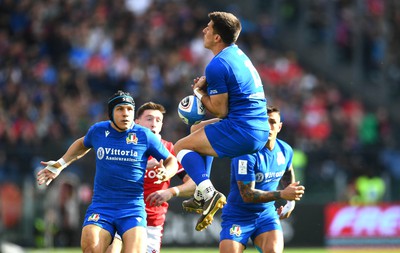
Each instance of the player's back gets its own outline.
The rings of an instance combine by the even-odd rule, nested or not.
[[[259,74],[247,56],[235,44],[226,48],[219,53],[214,58],[206,68],[206,76],[208,84],[208,94],[211,96],[215,94],[219,94],[228,92],[229,96],[229,110],[227,118],[244,127],[255,129],[269,130],[268,119],[266,108],[266,100],[263,86]]]

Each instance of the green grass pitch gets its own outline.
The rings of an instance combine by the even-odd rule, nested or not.
[[[397,249],[391,248],[393,249],[336,249],[338,250],[319,248],[286,248],[283,253],[362,253],[366,252],[367,253],[379,253],[400,252],[398,248]],[[219,252],[217,248],[170,248],[164,247],[166,248],[162,248],[162,253],[189,253],[187,252],[194,253],[217,253]],[[27,250],[27,253],[81,253],[81,249],[75,248],[73,249],[43,249]],[[249,248],[244,251],[244,253],[258,253],[258,251],[253,248]]]

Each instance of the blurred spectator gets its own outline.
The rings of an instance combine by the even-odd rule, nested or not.
[[[58,183],[53,186],[55,190],[46,192],[46,199],[44,217],[45,224],[47,229],[44,230],[45,240],[45,245],[52,247],[71,247],[79,245],[81,225],[80,214],[80,203],[78,192],[79,179],[73,173],[63,174]]]
[[[20,190],[18,186],[13,183],[4,183],[0,185],[0,221],[6,230],[12,230],[21,221],[22,209],[22,195]]]
[[[374,205],[380,203],[383,199],[384,194],[386,189],[384,180],[381,177],[373,175],[362,175],[357,177],[354,183],[354,190],[355,190],[354,194],[350,199],[350,203],[354,205]]]

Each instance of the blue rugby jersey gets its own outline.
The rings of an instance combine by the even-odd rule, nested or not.
[[[237,125],[252,129],[265,130],[269,130],[268,118],[266,106],[267,100],[266,101],[263,85],[260,76],[250,60],[238,46],[233,44],[220,52],[213,58],[207,66],[205,71],[206,79],[208,84],[207,91],[210,96],[229,92],[229,111],[226,119],[234,121]]]
[[[91,126],[84,138],[84,145],[89,148],[93,148],[96,154],[96,171],[94,183],[94,192],[92,200],[93,203],[101,203],[116,204],[120,206],[132,203],[143,203],[143,185],[147,161],[149,156],[153,156],[158,160],[167,158],[170,153],[164,146],[158,137],[148,129],[137,124],[135,124],[129,129],[123,132],[119,132],[112,128],[110,121],[102,121]]]
[[[241,220],[257,216],[266,209],[268,209],[272,212],[276,212],[274,205],[275,201],[264,203],[245,203],[242,198],[236,181],[255,181],[255,188],[264,191],[275,191],[283,174],[287,171],[292,163],[293,151],[291,147],[284,141],[277,139],[273,150],[271,151],[265,147],[258,152],[234,158],[231,163],[231,173],[230,192],[228,196],[227,204],[222,210],[222,217],[224,220],[224,216],[229,216],[231,220],[236,217]]]

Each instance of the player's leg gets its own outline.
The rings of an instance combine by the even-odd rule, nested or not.
[[[219,247],[219,252],[222,253],[243,253],[245,249],[245,246],[242,244],[236,241],[230,240],[224,240],[220,242]]]
[[[226,203],[226,197],[221,193],[215,190],[215,189],[209,178],[206,168],[204,157],[201,155],[207,155],[216,156],[216,153],[212,147],[205,133],[204,128],[201,128],[188,136],[178,141],[175,145],[175,152],[179,161],[197,186],[197,190],[200,191],[204,200],[203,212],[196,225],[196,230],[200,231],[206,228],[212,222],[214,214]]]
[[[112,239],[110,232],[96,225],[90,224],[85,226],[84,226],[82,230],[81,241],[81,246],[82,252],[89,252],[100,253],[105,252],[107,248],[110,244]]]
[[[114,221],[115,226],[117,230],[118,234],[122,235],[122,241],[123,243],[122,252],[137,253],[145,253],[147,244],[147,237],[146,226],[147,228],[146,213],[144,207],[138,202],[137,205],[133,204],[131,208],[121,209],[115,213],[116,218]]]
[[[106,251],[106,253],[120,253],[122,252],[123,242],[122,244],[122,239],[119,234],[116,233],[112,242],[108,247]]]
[[[282,253],[283,251],[284,246],[284,242],[282,230],[273,230],[271,231],[265,232],[257,236],[254,240],[254,244],[257,249],[261,252],[267,252]]]
[[[204,204],[204,199],[201,192],[197,186],[196,188],[193,197],[189,199],[182,202],[182,206],[185,211],[189,212],[193,212],[202,213]],[[203,156],[204,162],[205,162],[206,172],[209,177],[210,177],[211,170],[212,164],[214,157],[210,156]]]
[[[254,233],[251,238],[256,248],[261,252],[267,252],[282,253],[284,246],[284,241],[282,229],[280,221],[278,217],[277,213],[271,210],[266,210],[257,218],[257,227]]]
[[[146,252],[147,240],[146,228],[142,226],[137,226],[128,230],[124,233],[123,234],[122,239],[123,237],[123,252],[130,253],[144,253]]]
[[[226,203],[226,197],[221,193],[215,190],[215,189],[209,178],[206,168],[204,157],[199,154],[217,156],[206,136],[203,127],[188,136],[182,139],[175,144],[175,152],[177,153],[177,157],[179,161],[185,169],[188,174],[197,185],[197,191],[199,191],[204,200],[203,211],[196,225],[196,230],[200,231],[206,228],[212,222],[214,214]],[[181,148],[185,146],[185,150]]]
[[[209,178],[206,171],[205,164],[203,157],[204,155],[217,156],[208,139],[203,128],[200,129],[181,139],[176,143],[174,145],[174,150],[177,157],[180,161],[185,170],[196,184],[198,185],[205,180]]]
[[[193,197],[189,199],[182,202],[182,206],[185,211],[192,212],[202,213],[204,203],[204,199],[200,191],[197,186]],[[191,127],[191,133],[196,131],[200,129],[209,124],[215,123],[221,120],[217,118],[214,119],[212,119],[200,122],[199,124],[193,125]],[[205,156],[203,156],[204,161],[206,170],[206,173],[209,177],[211,172],[212,164],[214,157],[209,155]]]
[[[161,226],[148,226],[146,230],[147,232],[147,253],[160,253],[162,234],[163,236],[163,227]]]
[[[239,217],[227,214],[229,215],[223,215],[223,220],[221,224],[220,238],[219,249],[220,253],[241,253],[247,248],[247,243],[253,232],[255,228],[255,224],[253,220],[242,221],[243,217]]]

